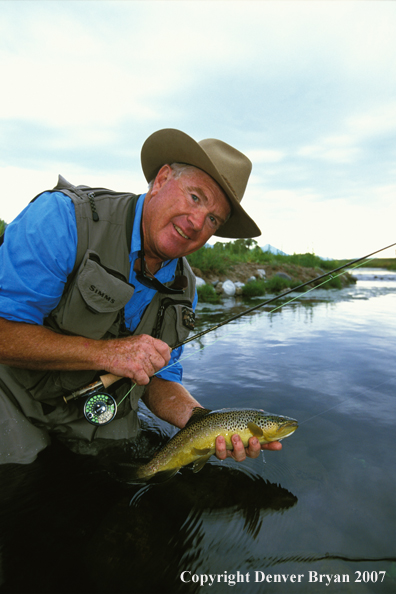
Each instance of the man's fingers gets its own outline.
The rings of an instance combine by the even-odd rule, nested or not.
[[[218,436],[215,443],[216,445],[216,455],[220,460],[224,460],[227,456],[227,452],[225,440],[223,436]]]
[[[257,458],[260,454],[261,450],[261,446],[259,441],[256,437],[252,437],[249,441],[248,447],[247,450],[247,455],[251,458]]]
[[[246,453],[245,448],[239,435],[235,434],[234,436],[233,434],[231,441],[232,441],[233,449],[231,453],[231,455],[235,460],[239,462],[243,461],[246,457]]]
[[[164,362],[162,366],[168,364],[171,356],[171,350],[169,346],[164,342],[158,339],[153,339],[154,341],[154,346],[158,353],[162,358]]]
[[[128,377],[139,385],[147,385],[151,377],[169,363],[171,352],[170,347],[164,342],[147,335],[138,335],[126,338],[104,341],[102,347],[101,367],[113,374],[122,377]]]
[[[223,436],[218,436],[216,439],[216,449],[215,453],[218,458],[223,460],[227,457],[231,457],[240,462],[244,460],[247,456],[251,458],[257,458],[260,454],[261,449],[265,449],[274,451],[278,451],[282,449],[282,444],[277,441],[260,445],[259,440],[255,437],[251,437],[249,440],[248,447],[245,448],[239,435],[236,434],[232,436],[231,442],[233,446],[233,450],[227,450],[225,440]]]
[[[260,447],[263,449],[278,451],[282,449],[282,444],[278,441],[274,441],[276,442],[272,442],[264,444]]]

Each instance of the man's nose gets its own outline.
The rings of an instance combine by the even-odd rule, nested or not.
[[[195,211],[190,213],[187,218],[192,227],[195,231],[199,231],[203,229],[205,222],[206,218],[206,214],[204,211],[200,209],[196,209]]]

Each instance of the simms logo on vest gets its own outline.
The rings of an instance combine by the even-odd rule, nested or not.
[[[115,299],[109,296],[105,293],[93,285],[90,285],[89,289],[93,292],[99,296],[104,298],[105,299],[110,303],[113,304],[115,303]]]

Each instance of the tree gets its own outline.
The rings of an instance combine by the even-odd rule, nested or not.
[[[2,236],[3,235],[5,230],[7,226],[7,224],[4,220],[0,219],[0,236]]]

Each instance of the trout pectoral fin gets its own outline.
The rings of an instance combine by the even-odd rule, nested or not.
[[[203,456],[193,463],[193,472],[196,473],[200,471],[204,466],[209,459],[211,457],[212,453],[207,454],[209,455]]]
[[[263,431],[257,424],[253,422],[249,422],[247,425],[249,429],[253,436],[259,438],[263,436]]]
[[[192,453],[196,455],[204,456],[211,452],[211,448],[207,448],[199,449],[195,447],[192,448]]]

